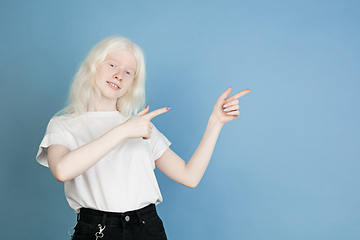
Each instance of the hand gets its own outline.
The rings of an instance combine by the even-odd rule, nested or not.
[[[147,107],[126,121],[123,126],[124,126],[129,135],[127,136],[130,138],[137,138],[141,137],[144,139],[150,139],[153,126],[153,124],[149,121],[153,118],[170,110],[170,107],[166,107],[159,109],[153,111],[149,113],[147,113],[149,110],[149,104]]]
[[[250,92],[252,90],[248,89],[244,90],[228,98],[225,98],[231,93],[232,89],[231,87],[225,91],[218,99],[214,107],[213,111],[213,115],[217,118],[219,122],[223,124],[235,119],[239,116],[240,113],[238,109],[239,109],[239,104],[238,106],[239,101],[238,98],[239,98]]]

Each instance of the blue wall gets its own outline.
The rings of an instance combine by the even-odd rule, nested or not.
[[[123,35],[143,47],[147,61],[147,101],[153,109],[171,105],[171,111],[154,119],[154,124],[173,142],[172,149],[186,160],[191,156],[201,138],[209,115],[218,96],[231,85],[237,92],[248,87],[253,91],[240,100],[241,116],[224,127],[207,172],[197,188],[188,189],[173,182],[160,172],[156,172],[165,201],[158,206],[170,240],[195,239],[241,239],[312,240],[359,239],[360,233],[360,136],[360,2],[355,0],[275,1],[188,1],[119,1],[64,0],[60,1],[1,1],[0,6],[0,37],[1,109],[0,126],[1,140],[0,185],[1,229],[6,231],[8,239],[68,239],[67,230],[75,224],[75,216],[64,197],[63,184],[56,181],[48,170],[36,163],[35,156],[49,119],[64,106],[70,80],[89,49],[100,40],[111,35]]]

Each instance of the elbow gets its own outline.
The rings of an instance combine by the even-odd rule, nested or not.
[[[66,178],[62,176],[54,175],[55,179],[59,182],[64,182],[68,180]]]
[[[200,182],[201,178],[195,176],[187,175],[188,176],[184,176],[180,182],[182,185],[188,188],[196,188]]]
[[[196,181],[192,182],[189,182],[185,184],[182,184],[188,188],[193,188],[197,187],[199,182],[198,181],[194,182]]]
[[[68,180],[64,174],[61,174],[57,172],[52,172],[53,175],[55,179],[59,182],[64,182]]]
[[[70,180],[66,172],[67,171],[62,171],[59,166],[50,167],[50,169],[55,179],[59,182],[65,182],[69,180]]]

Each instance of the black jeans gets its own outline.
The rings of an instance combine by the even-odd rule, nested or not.
[[[164,227],[162,221],[157,214],[154,203],[138,210],[122,213],[105,212],[86,208],[82,208],[78,216],[78,220],[72,240],[116,240],[165,240],[167,239]]]

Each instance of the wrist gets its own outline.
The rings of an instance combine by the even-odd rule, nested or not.
[[[223,126],[225,124],[221,122],[220,121],[214,113],[212,113],[209,118],[208,124],[212,127],[215,128],[219,128],[220,130]]]
[[[123,123],[124,124],[120,124],[114,128],[117,138],[120,141],[118,142],[122,142],[124,140],[128,138],[130,138],[130,134],[127,127],[123,125],[125,124]]]

